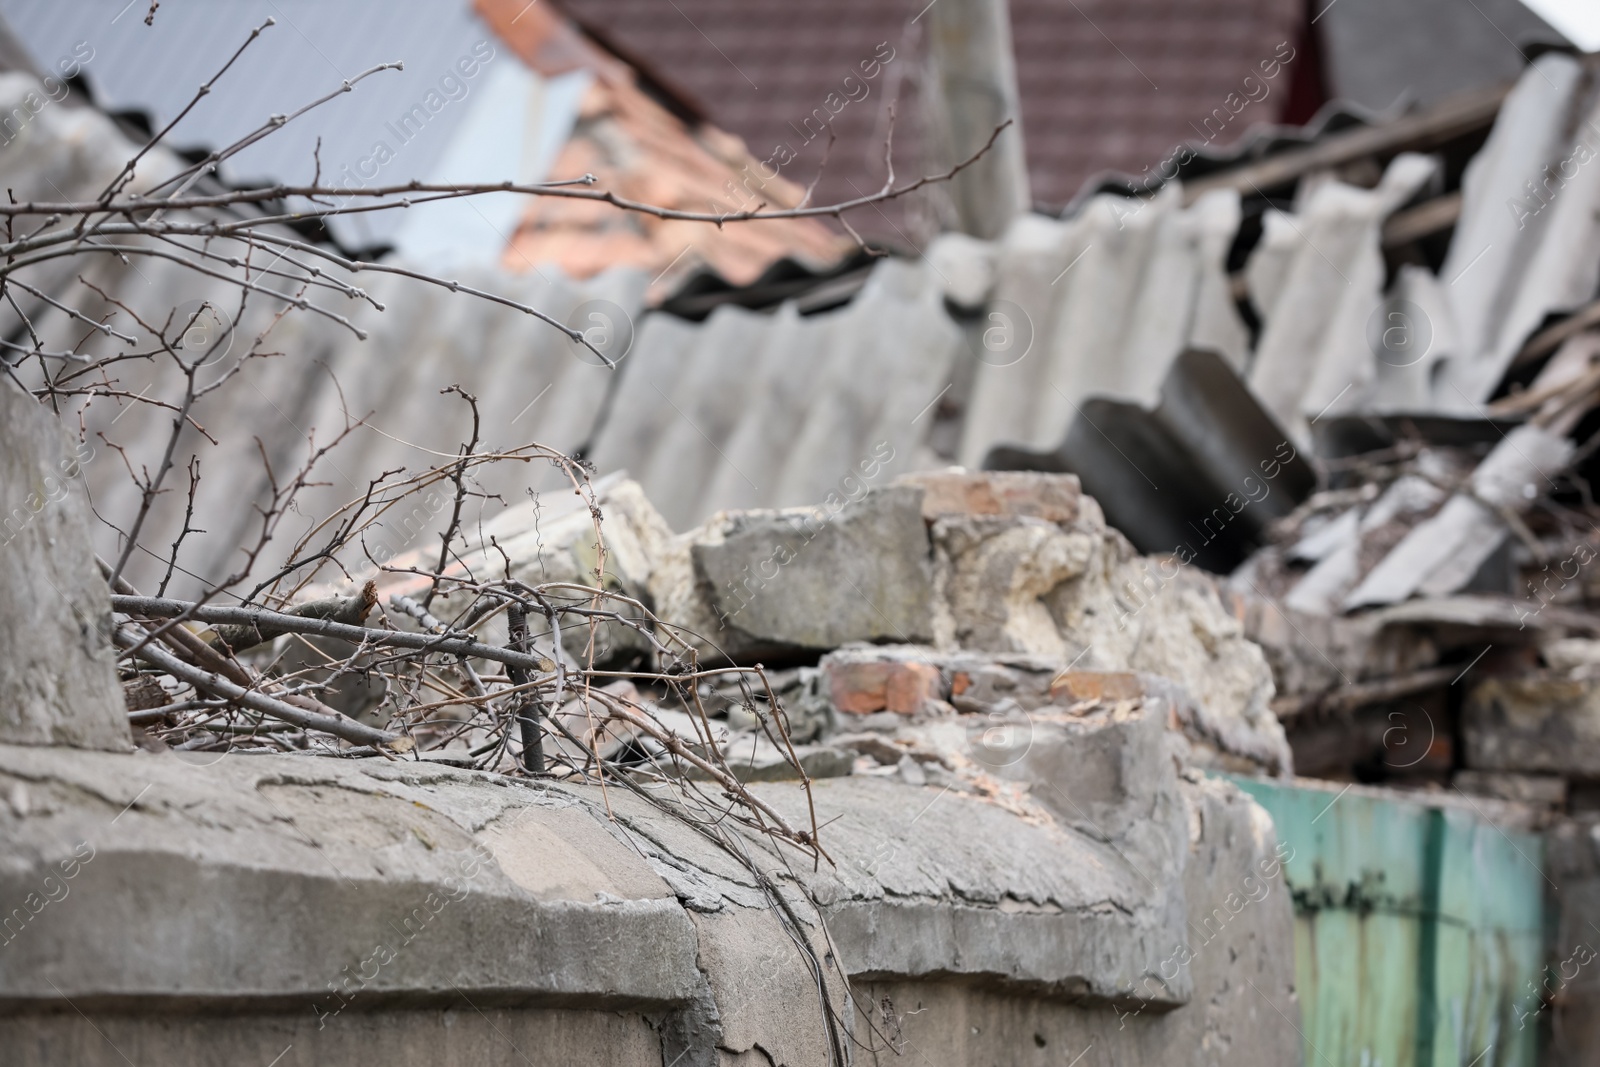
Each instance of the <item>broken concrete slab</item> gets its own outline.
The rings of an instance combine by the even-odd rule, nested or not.
[[[1462,714],[1467,766],[1476,770],[1525,773],[1536,772],[1582,778],[1600,778],[1600,681],[1572,678],[1558,672],[1534,672],[1523,676],[1488,679],[1471,690]]]
[[[860,500],[837,507],[723,513],[687,544],[694,583],[704,606],[688,611],[690,619],[709,612],[719,625],[707,633],[716,643],[748,653],[761,649],[827,650],[853,640],[919,641],[931,638],[932,577],[921,510],[922,492],[912,487],[867,489]],[[691,591],[681,588],[660,594],[664,606],[684,603]],[[692,577],[680,571],[673,575],[680,583]]]
[[[90,551],[89,505],[79,478],[83,463],[94,457],[92,448],[69,441],[56,417],[9,380],[0,381],[0,509],[0,584],[7,607],[0,620],[0,743],[54,745],[123,750],[132,746],[111,641],[110,594]]]
[[[1465,793],[1540,807],[1558,809],[1565,807],[1568,792],[1566,779],[1553,775],[1522,774],[1475,770],[1464,770],[1456,773],[1452,781],[1453,786]]]
[[[1014,791],[987,798],[855,777],[815,783],[816,816],[838,867],[791,866],[767,838],[739,833],[753,867],[626,790],[525,782],[424,764],[261,756],[198,764],[174,754],[116,754],[0,746],[1,837],[0,900],[20,902],[6,929],[8,963],[0,969],[0,1037],[10,1048],[59,1049],[71,1038],[59,1009],[67,1001],[146,1060],[182,1063],[198,1049],[257,1049],[275,1034],[300,1055],[351,1049],[344,1029],[368,1037],[380,1021],[434,1050],[441,1012],[465,999],[507,1033],[525,1033],[533,1018],[562,1030],[543,1044],[618,1057],[606,1062],[717,1063],[719,1048],[803,1057],[824,1032],[817,982],[843,1013],[838,976],[932,987],[956,978],[974,995],[1051,1002],[1066,1033],[1105,1032],[1109,1048],[1133,1054],[1158,1026],[1161,1056],[1183,1053],[1164,1044],[1219,1025],[1242,1036],[1249,1014],[1216,1006],[1225,978],[1198,987],[1181,952],[1194,922],[1221,906],[1228,863],[1272,850],[1270,823],[1232,785],[1185,780],[1161,750],[1162,716],[1130,720],[1142,770],[1095,807],[1097,828],[1076,829]],[[1234,920],[1251,974],[1288,973],[1292,930],[1286,897]],[[808,797],[796,787],[772,783],[762,794],[788,818],[810,819]],[[247,1019],[225,1036],[204,1021],[208,1013],[247,1007]],[[803,877],[828,920],[827,937],[790,879]],[[113,1049],[82,1042],[75,1063],[120,1062]],[[1293,1041],[1287,1015],[1257,1039]],[[1195,1016],[1179,1035],[1167,1019]],[[1156,793],[1165,815],[1148,818]],[[136,1021],[155,1013],[160,1032]]]
[[[864,729],[875,712],[889,719],[880,729],[890,735],[873,755],[883,763],[882,746],[901,742],[943,753],[942,760],[951,767],[970,761],[986,767],[1009,766],[1012,746],[1025,753],[1036,726],[1057,716],[1086,714],[1090,708],[1122,705],[1159,707],[1159,719],[1189,739],[1188,761],[1207,768],[1245,773],[1287,774],[1293,762],[1281,729],[1264,729],[1226,713],[1216,713],[1175,683],[1155,674],[1081,669],[1065,662],[1030,656],[941,651],[919,646],[854,646],[825,655],[818,667],[844,731]]]

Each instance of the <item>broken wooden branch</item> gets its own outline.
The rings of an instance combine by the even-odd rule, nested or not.
[[[465,638],[379,629],[349,624],[333,619],[300,616],[258,608],[197,605],[191,602],[164,598],[112,595],[112,608],[119,613],[150,618],[172,618],[182,616],[213,624],[225,624],[338,639],[360,644],[466,656],[489,660],[543,672],[547,661],[538,655],[518,653]]]
[[[1568,318],[1545,329],[1534,335],[1515,356],[1509,365],[1511,369],[1533,361],[1556,350],[1567,340],[1587,330],[1600,325],[1600,300],[1596,300],[1581,308]]]
[[[221,676],[188,663],[156,644],[144,644],[136,653],[137,657],[173,677],[189,684],[198,690],[307,729],[328,733],[356,744],[383,745],[397,740],[398,736],[341,716],[332,709],[315,702],[310,702],[324,711],[310,711],[291,704],[288,700],[305,701],[303,697],[280,698],[244,688]],[[140,640],[119,626],[113,630],[116,644],[122,648],[133,648],[140,645]]]
[[[1365,682],[1353,683],[1318,692],[1281,697],[1272,701],[1272,711],[1281,718],[1289,718],[1312,712],[1343,712],[1394,699],[1449,683],[1461,672],[1455,665],[1425,669],[1402,675]]]
[[[1188,181],[1183,187],[1186,205],[1212,189],[1233,189],[1245,195],[1285,186],[1311,172],[1341,166],[1369,156],[1389,156],[1404,151],[1429,151],[1457,138],[1491,127],[1511,87],[1509,83],[1459,94],[1420,114],[1409,115],[1383,125],[1369,126],[1323,137],[1315,144]]]
[[[293,618],[325,620],[360,627],[377,602],[376,582],[368,581],[358,594],[350,596],[332,596],[311,601],[286,609],[282,614]],[[258,621],[242,624],[214,626],[215,642],[220,642],[236,653],[256,646],[288,633],[299,631]]]

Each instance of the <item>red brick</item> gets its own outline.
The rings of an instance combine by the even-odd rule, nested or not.
[[[1137,675],[1130,672],[1064,671],[1051,680],[1050,692],[1053,699],[1075,702],[1083,700],[1106,701],[1116,701],[1141,698],[1144,694],[1143,687]]]
[[[936,666],[927,663],[884,660],[847,662],[830,662],[826,668],[830,697],[835,707],[843,713],[865,714],[886,710],[909,715],[920,711],[928,701],[940,697],[941,675]]]
[[[1074,523],[1082,512],[1082,490],[1076,475],[1009,471],[980,472],[951,468],[946,470],[908,475],[898,480],[899,484],[915,485],[924,489],[923,516],[928,521],[947,515],[1014,516],[1034,517],[1057,523]]]

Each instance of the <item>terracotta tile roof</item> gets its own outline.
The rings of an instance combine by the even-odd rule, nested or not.
[[[554,181],[594,173],[600,187],[634,200],[695,211],[739,209],[726,191],[759,165],[741,140],[706,123],[692,126],[641,87],[636,70],[580,33],[566,18],[547,4],[530,5],[524,0],[476,0],[477,11],[522,60],[542,74],[553,75],[584,68],[592,75],[573,134],[562,148],[547,178]],[[651,296],[658,299],[691,271],[707,266],[737,285],[753,281],[768,265],[785,256],[818,270],[832,265],[848,254],[854,244],[815,220],[776,220],[715,227],[705,223],[661,220],[595,203],[553,198],[531,201],[503,259],[507,269],[525,270],[538,263],[556,263],[572,276],[587,277],[613,266],[636,266],[657,278]],[[774,207],[789,207],[801,201],[805,189],[780,177],[764,182],[759,196]]]
[[[1195,130],[1233,92],[1284,44],[1297,50],[1303,0],[1012,0],[1011,13],[1033,194],[1038,206],[1060,208],[1096,173],[1109,167],[1138,173],[1158,163],[1180,142],[1204,137]],[[821,140],[804,145],[795,128],[883,41],[896,50],[870,95],[842,109],[833,127],[839,138],[817,192],[820,201],[835,202],[881,185],[885,102],[915,83],[921,69],[923,0],[560,0],[582,22],[647,59],[662,76],[692,94],[714,122],[744,138],[763,159],[773,144],[788,143],[800,153],[784,176],[809,182],[821,157]],[[1262,100],[1242,109],[1215,143],[1230,143],[1251,123],[1277,120],[1289,94],[1289,79],[1281,73]],[[901,176],[918,170],[914,92],[896,123],[896,162]],[[868,209],[856,224],[885,238],[928,236],[901,210],[881,214]]]

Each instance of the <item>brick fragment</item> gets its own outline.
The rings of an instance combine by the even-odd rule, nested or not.
[[[911,474],[898,479],[896,484],[916,485],[924,489],[922,509],[924,520],[931,521],[942,516],[957,515],[1033,517],[1061,524],[1075,524],[1084,513],[1083,496],[1079,480],[1075,475],[1014,471],[969,471],[962,468],[950,468],[945,470]]]
[[[1131,672],[1108,672],[1081,670],[1062,671],[1050,683],[1050,693],[1053,699],[1074,702],[1085,700],[1106,701],[1117,701],[1144,697],[1144,688],[1137,675]]]
[[[839,711],[854,714],[867,714],[884,710],[910,715],[922,710],[927,702],[940,697],[941,681],[939,668],[929,663],[884,660],[870,661],[830,661],[824,664],[831,702]]]

